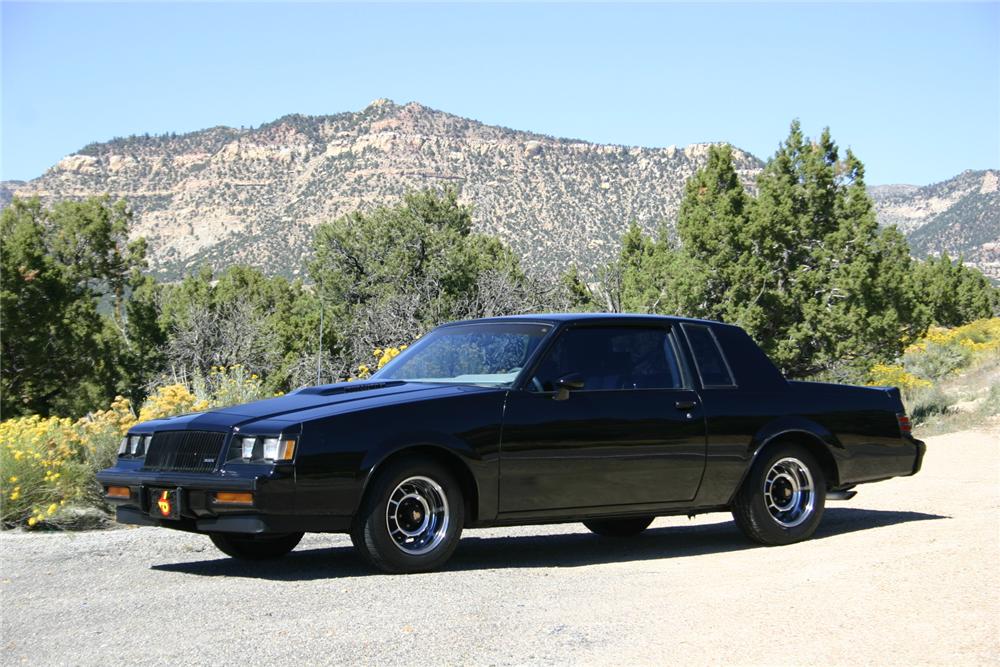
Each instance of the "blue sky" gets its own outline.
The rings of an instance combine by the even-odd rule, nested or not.
[[[796,116],[812,136],[828,125],[841,146],[851,146],[867,166],[869,183],[930,183],[948,178],[965,169],[1000,168],[1000,4],[875,4],[530,5],[384,4],[28,4],[2,3],[2,179],[29,179],[87,143],[135,133],[185,132],[215,125],[258,125],[288,113],[325,114],[361,109],[377,97],[416,102],[489,123],[598,142],[651,146],[726,140],[761,157],[770,156]]]

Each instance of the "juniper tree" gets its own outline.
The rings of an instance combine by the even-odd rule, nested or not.
[[[757,179],[755,196],[748,195],[733,166],[730,147],[711,146],[707,164],[688,181],[678,220],[679,248],[674,249],[664,237],[654,241],[633,228],[624,238],[620,263],[627,309],[676,313],[731,322],[743,326],[789,376],[797,377],[823,373],[855,378],[866,365],[898,356],[905,344],[925,329],[929,311],[922,302],[905,238],[894,228],[880,229],[865,185],[863,163],[849,150],[844,157],[826,129],[816,141],[806,139],[797,121]]]

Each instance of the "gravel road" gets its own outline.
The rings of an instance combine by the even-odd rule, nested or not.
[[[287,559],[269,564],[244,564],[224,558],[205,538],[148,527],[72,534],[9,532],[1,535],[2,664],[373,664],[906,664],[997,664],[1000,657],[1000,429],[931,437],[924,470],[917,476],[864,486],[853,501],[831,503],[815,540],[789,547],[765,548],[749,546],[726,515],[659,519],[643,536],[623,542],[599,538],[574,525],[468,531],[445,572],[391,577],[372,573],[356,561],[346,536],[309,536]]]

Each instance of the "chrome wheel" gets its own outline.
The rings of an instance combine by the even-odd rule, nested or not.
[[[389,497],[386,507],[386,526],[393,541],[400,550],[409,555],[420,555],[432,551],[445,539],[450,521],[450,513],[447,497],[441,485],[428,477],[414,476],[406,479],[397,485]]]
[[[780,525],[786,528],[793,528],[805,522],[813,513],[816,498],[814,482],[808,467],[798,459],[791,456],[777,460],[771,467],[765,477],[763,487],[765,504],[772,518]]]

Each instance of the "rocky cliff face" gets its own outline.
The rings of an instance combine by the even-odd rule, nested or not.
[[[910,186],[878,186],[870,189],[882,223],[897,224],[907,235],[915,255],[922,256],[947,252],[953,257],[964,256],[967,262],[976,265],[995,280],[1000,279],[1000,172],[993,170],[967,171],[947,181],[922,187]]]
[[[152,269],[163,276],[174,276],[206,262],[218,267],[237,261],[256,265],[271,273],[298,275],[304,271],[313,226],[352,210],[392,202],[408,189],[447,184],[457,188],[462,201],[473,205],[476,227],[505,239],[535,271],[560,272],[575,262],[585,271],[613,256],[621,234],[632,220],[651,231],[662,221],[674,223],[687,178],[705,162],[709,145],[649,148],[594,144],[490,126],[411,103],[403,105],[379,99],[360,112],[318,117],[291,115],[255,129],[214,128],[183,135],[132,137],[88,146],[60,161],[42,176],[26,183],[3,183],[3,204],[14,193],[50,201],[106,193],[129,200],[137,216],[134,233],[150,240]],[[914,234],[938,219],[910,212],[941,204],[924,204],[924,189],[894,186],[876,192],[883,218],[907,224]],[[750,154],[737,150],[734,157],[742,180],[750,188],[763,163]],[[981,215],[983,234],[999,238],[995,201]],[[932,251],[936,236],[925,244]]]
[[[477,228],[501,236],[535,269],[561,270],[575,261],[583,267],[609,258],[623,229],[633,220],[649,229],[676,216],[685,180],[704,163],[708,145],[657,149],[599,145],[489,126],[411,103],[403,106],[379,99],[361,112],[321,117],[289,116],[253,130],[215,128],[181,136],[133,137],[89,146],[59,162],[39,178],[12,188],[20,196],[37,195],[48,201],[107,192],[127,199],[136,211],[136,233],[150,240],[152,267],[161,273],[174,275],[206,261],[216,265],[244,261],[274,272],[297,274],[303,270],[313,226],[357,208],[392,202],[408,189],[436,185],[454,185],[462,201],[473,205]],[[757,158],[737,151],[738,165],[748,184],[761,166]]]

